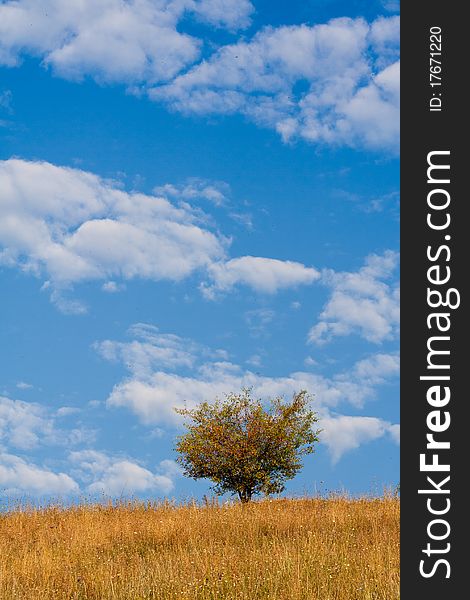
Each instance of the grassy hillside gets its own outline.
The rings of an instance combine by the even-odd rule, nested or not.
[[[241,600],[399,600],[399,501],[395,498],[353,500],[334,496],[329,499],[266,500],[246,505],[207,506],[159,504],[123,503],[117,506],[87,505],[67,509],[15,510],[0,516],[0,598],[19,600],[79,599],[162,600],[236,599]]]

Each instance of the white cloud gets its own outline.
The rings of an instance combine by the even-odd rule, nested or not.
[[[382,256],[370,255],[365,262],[365,266],[356,272],[335,272],[331,270],[324,270],[321,281],[332,289],[332,294],[322,311],[318,323],[312,327],[309,333],[309,341],[319,344],[329,342],[335,337],[357,333],[370,342],[378,343],[396,336],[398,332],[399,320],[399,282],[385,283],[394,275],[398,262],[398,254],[388,250]]]
[[[304,360],[304,364],[307,366],[314,366],[318,365],[318,362],[310,356],[307,356]]]
[[[338,137],[342,137],[346,140],[356,140],[367,147],[374,148],[381,148],[386,140],[389,146],[393,148],[399,147],[399,101],[400,63],[396,62],[381,71],[377,76],[373,77],[368,86],[360,88],[351,98],[341,104],[341,115],[336,124]]]
[[[395,443],[400,444],[400,424],[393,424],[395,425],[391,425],[389,429],[389,433]]]
[[[239,225],[247,229],[253,229],[252,214],[248,212],[240,212],[240,207],[231,201],[231,188],[226,182],[193,177],[180,184],[167,184],[153,188],[155,194],[160,195],[171,200],[178,202],[181,207],[185,207],[185,202],[190,202],[193,206],[193,212],[198,211],[194,206],[195,203],[199,204],[201,202],[212,205],[218,208],[224,208],[228,216]],[[199,216],[207,222],[210,222],[210,218],[200,211]],[[250,204],[245,201],[243,205],[247,206]]]
[[[331,430],[326,439],[327,446],[336,460],[344,452],[368,440],[388,432],[396,439],[396,428],[373,417],[367,417],[365,421],[351,421],[349,417],[342,421],[334,420],[343,416],[330,413],[342,403],[348,403],[359,409],[376,395],[378,386],[383,386],[396,379],[399,369],[399,360],[397,354],[374,354],[359,361],[349,370],[330,377],[306,372],[294,372],[287,376],[267,377],[242,368],[225,360],[202,360],[194,354],[194,363],[190,376],[172,372],[171,365],[168,371],[147,369],[137,371],[129,365],[130,377],[115,385],[107,400],[107,407],[123,407],[129,409],[146,425],[177,427],[181,425],[182,419],[173,409],[185,406],[190,408],[205,400],[212,400],[230,392],[237,392],[243,387],[252,387],[254,395],[265,398],[283,395],[287,397],[304,388],[314,395],[314,407],[321,417],[321,427],[328,426]],[[342,444],[334,445],[339,431],[346,427],[347,439]],[[251,364],[257,367],[259,355],[251,358]],[[379,428],[378,423],[382,423],[383,427]]]
[[[169,459],[165,459],[160,461],[158,467],[160,472],[164,474],[169,477],[173,477],[175,478],[180,476],[183,474],[183,470],[178,463],[173,460]]]
[[[39,3],[34,0],[8,0],[0,5],[0,63],[9,66],[18,65],[22,55],[28,54],[42,58],[45,65],[49,66],[62,77],[81,80],[84,76],[90,76],[101,82],[152,83],[168,80],[199,57],[201,41],[179,30],[179,21],[189,14],[214,26],[234,29],[249,25],[249,16],[253,9],[249,0],[188,0],[156,2],[152,0],[83,0],[79,1],[43,0]]]
[[[175,200],[184,200],[193,201],[199,199],[203,199],[217,206],[220,206],[228,203],[228,197],[230,193],[230,187],[227,183],[218,181],[211,181],[200,178],[190,178],[183,184],[176,185],[174,184],[166,184],[162,186],[158,186],[154,188],[154,193]]]
[[[39,442],[39,438],[51,439],[54,435],[54,428],[52,419],[48,416],[46,410],[40,405],[36,403],[25,402],[0,396],[0,441],[7,442],[13,446],[24,449],[35,447]]]
[[[23,390],[32,389],[33,387],[33,385],[23,381],[19,381],[18,383],[17,381],[16,387]]]
[[[80,409],[76,407],[64,406],[62,407],[61,407],[57,410],[56,415],[59,417],[66,417],[80,413]]]
[[[65,289],[55,289],[51,286],[51,282],[47,280],[40,290],[51,289],[50,296],[51,301],[58,309],[61,313],[69,315],[82,315],[88,313],[88,308],[86,304],[79,300],[68,297],[69,290]],[[0,264],[1,262],[1,255],[0,257]],[[59,281],[58,285],[60,285]]]
[[[223,27],[231,30],[248,27],[251,21],[250,16],[255,9],[249,0],[197,0],[188,2],[188,9],[193,11],[195,15],[205,22],[217,27]]]
[[[34,495],[65,494],[78,493],[79,487],[77,483],[68,475],[64,473],[56,473],[28,462],[17,456],[0,451],[0,487],[9,495],[18,495],[26,493]]]
[[[194,364],[197,355],[206,351],[203,347],[191,341],[172,334],[159,333],[158,328],[145,324],[137,324],[129,329],[129,335],[137,338],[129,342],[119,342],[108,340],[94,343],[94,349],[105,359],[111,361],[118,361],[124,363],[129,371],[136,377],[144,377],[151,373],[157,368],[173,368],[184,367],[191,368]]]
[[[398,0],[382,0],[381,3],[386,10],[392,12],[399,12],[400,8],[400,1]]]
[[[368,400],[375,396],[377,386],[386,383],[385,374],[381,381],[376,380],[372,383],[368,377],[361,379],[356,369],[330,378],[305,372],[296,372],[284,377],[265,377],[249,371],[243,371],[236,365],[220,363],[212,363],[201,366],[193,377],[159,371],[144,379],[130,378],[116,385],[107,400],[107,407],[124,407],[129,409],[145,424],[151,426],[156,425],[179,427],[181,423],[181,417],[175,413],[174,408],[186,406],[190,408],[205,400],[212,400],[216,397],[223,397],[225,393],[238,391],[243,387],[253,387],[254,395],[264,398],[282,395],[288,397],[303,388],[314,394],[314,409],[320,414],[320,425],[327,433],[321,436],[334,460],[338,460],[343,453],[388,432],[395,436],[395,430],[390,429],[389,425],[374,417],[363,417],[364,421],[352,420],[357,417],[346,417],[341,421],[335,420],[330,411],[342,403],[347,402],[359,408]],[[345,439],[340,444],[335,442],[345,429]],[[389,379],[394,378],[389,373]]]
[[[371,24],[370,35],[370,42],[372,47],[378,56],[378,63],[383,66],[395,62],[397,55],[397,51],[400,41],[400,18],[398,15],[391,17],[380,17]]]
[[[187,113],[205,114],[218,113],[224,114],[241,113],[260,125],[275,129],[285,141],[298,137],[314,142],[359,146],[396,152],[398,147],[398,95],[399,75],[398,71],[399,17],[381,17],[369,25],[362,19],[338,18],[325,24],[284,26],[276,28],[268,27],[259,32],[249,41],[241,41],[221,48],[211,56],[165,85],[151,89],[149,93],[151,98],[166,102],[172,109]],[[306,91],[297,94],[295,85],[300,82],[307,87]]]
[[[93,279],[109,279],[114,276],[125,279],[140,278],[178,280],[224,255],[224,241],[211,232],[198,226],[190,210],[177,208],[163,198],[122,191],[113,183],[81,170],[55,166],[48,163],[12,159],[0,162],[0,242],[4,249],[0,254],[0,261],[7,265],[19,265],[23,270],[48,277],[56,294],[55,299],[58,303],[66,301],[61,290],[76,282]],[[73,307],[76,313],[80,305]]]
[[[270,294],[275,293],[281,289],[311,283],[320,277],[317,270],[297,262],[250,256],[237,257],[226,262],[215,262],[209,265],[208,269],[212,284],[203,284],[201,288],[204,295],[209,298],[214,298],[218,292],[228,292],[235,286],[239,284],[247,285],[259,292]]]
[[[177,108],[194,112],[232,112],[245,106],[250,92],[268,94],[288,92],[295,81],[326,77],[334,67],[340,74],[349,67],[364,73],[368,69],[362,63],[362,54],[366,47],[367,25],[362,19],[354,20],[344,18],[332,21],[328,24],[309,27],[305,25],[267,28],[257,33],[251,41],[241,41],[232,45],[224,46],[208,59],[179,77],[167,87],[154,92],[174,100]],[[204,108],[202,99],[214,100],[212,104]]]
[[[79,478],[88,483],[87,490],[93,494],[102,493],[112,496],[124,496],[132,494],[152,491],[167,494],[174,488],[173,478],[180,472],[177,466],[172,460],[163,460],[159,466],[159,473],[154,473],[133,461],[123,458],[110,456],[104,453],[92,450],[84,450],[70,453],[70,460],[76,467],[76,473]]]
[[[354,365],[354,374],[357,379],[359,379],[368,385],[376,385],[384,383],[384,381],[393,376],[398,376],[400,368],[400,359],[398,353],[394,354],[383,354],[379,353],[359,361]]]
[[[174,370],[178,365],[169,361],[165,370],[157,363],[143,363],[144,367],[136,368],[134,364],[128,362],[126,352],[103,354],[100,345],[96,345],[102,356],[110,360],[121,360],[129,370],[129,377],[115,385],[106,402],[108,408],[127,408],[136,415],[143,424],[152,427],[180,427],[183,419],[173,408],[194,407],[202,401],[210,401],[231,392],[238,392],[242,387],[253,388],[253,395],[264,399],[277,396],[288,397],[304,388],[314,395],[313,407],[320,417],[320,426],[325,430],[321,438],[327,447],[334,462],[338,461],[343,454],[367,442],[387,434],[398,444],[399,426],[371,416],[353,417],[337,413],[338,407],[345,402],[359,409],[363,408],[365,402],[376,397],[378,386],[384,386],[395,380],[399,373],[399,354],[376,353],[358,361],[350,369],[329,377],[304,371],[294,372],[287,376],[272,377],[264,376],[217,357],[221,351],[211,353],[204,347],[193,347],[191,375],[182,375]],[[139,324],[129,331],[147,336],[147,343],[158,348],[160,344],[160,334],[151,326]],[[261,356],[253,355],[247,362],[256,368],[260,366]],[[190,340],[181,341],[181,346],[191,347]],[[316,364],[311,359],[308,364]]]
[[[102,286],[102,290],[105,292],[113,294],[113,293],[117,293],[125,289],[125,285],[124,284],[120,284],[114,281],[106,281]]]
[[[64,2],[45,0],[39,4],[33,0],[8,0],[0,5],[0,64],[18,65],[23,55],[37,56],[57,74],[65,78],[82,79],[88,76],[102,83],[123,83],[136,93],[148,93],[152,99],[164,102],[172,109],[195,114],[241,113],[259,125],[276,130],[285,141],[299,137],[314,143],[343,144],[397,152],[398,139],[398,84],[399,16],[380,17],[369,24],[362,18],[337,18],[323,24],[265,27],[251,38],[220,47],[205,59],[200,61],[203,41],[185,33],[183,20],[189,16],[213,26],[233,30],[249,25],[253,6],[248,0],[185,0],[158,2],[151,0],[88,0]],[[299,93],[297,83],[304,87]]]
[[[248,256],[225,261],[229,240],[203,226],[200,213],[184,201],[177,207],[165,198],[121,190],[117,183],[78,169],[56,166],[46,162],[31,162],[15,159],[0,162],[0,263],[48,279],[41,288],[50,291],[51,299],[63,313],[82,314],[88,309],[81,301],[68,297],[75,283],[93,280],[104,280],[102,290],[113,293],[123,288],[122,280],[137,278],[179,281],[199,270],[207,272],[211,281],[201,287],[207,298],[229,290],[237,284],[245,284],[260,292],[273,293],[283,288],[310,283],[320,276],[316,270],[295,262]],[[205,195],[216,191],[204,189]]]
[[[68,445],[80,443],[93,439],[94,432],[82,429],[78,427],[68,430],[61,429],[56,427],[53,415],[49,409],[37,403],[20,401],[0,396],[0,442],[21,449],[29,449],[34,448],[41,444],[56,445]],[[57,412],[57,416],[64,416]]]
[[[198,41],[176,31],[177,16],[168,11],[161,10],[155,3],[145,0],[124,3],[117,0],[93,0],[62,2],[55,0],[45,0],[39,4],[33,0],[21,0],[17,2],[5,2],[0,8],[0,61],[9,66],[17,64],[22,53],[38,55],[59,74],[67,78],[81,78],[85,75],[91,75],[101,81],[128,82],[146,80],[165,80],[196,59],[199,53]]]
[[[322,440],[328,447],[333,463],[336,463],[345,453],[357,448],[363,444],[381,438],[388,432],[392,433],[397,426],[375,417],[361,416],[349,416],[342,415],[326,417],[320,422],[323,429],[321,436]]]

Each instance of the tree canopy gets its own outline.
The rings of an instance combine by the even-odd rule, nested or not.
[[[224,400],[216,399],[213,403],[203,402],[193,409],[174,409],[186,418],[187,432],[178,438],[176,448],[179,455],[177,460],[182,467],[185,475],[195,479],[206,478],[214,481],[213,490],[219,494],[230,492],[237,495],[242,502],[248,502],[254,494],[270,494],[282,492],[285,488],[285,481],[294,477],[302,466],[302,456],[313,452],[320,430],[314,430],[313,426],[318,420],[316,413],[310,409],[310,397],[305,390],[296,393],[289,402],[280,397],[270,400],[268,405],[264,406],[261,400],[251,398],[251,389],[243,389],[240,394],[228,394]]]

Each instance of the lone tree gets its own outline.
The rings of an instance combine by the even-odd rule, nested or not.
[[[249,502],[254,494],[269,494],[282,492],[285,488],[284,482],[294,477],[302,466],[301,457],[314,451],[314,444],[319,441],[320,430],[313,430],[313,426],[318,420],[317,415],[309,407],[310,398],[305,390],[293,395],[292,401],[285,401],[281,398],[272,399],[268,408],[263,407],[261,401],[251,398],[251,389],[243,389],[241,394],[229,394],[222,402],[219,398],[213,403],[204,402],[193,409],[174,409],[180,414],[188,418],[186,433],[178,438],[176,449],[180,456],[176,459],[183,468],[185,475],[195,479],[208,478],[214,482],[213,491],[221,494],[227,492],[238,495],[241,502]]]

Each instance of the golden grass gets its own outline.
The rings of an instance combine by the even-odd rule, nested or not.
[[[216,600],[399,600],[399,500],[393,497],[355,499],[332,497],[327,499],[266,500],[245,505],[199,506],[192,504],[177,506],[168,503],[152,505],[135,502],[123,503],[116,506],[86,505],[70,508],[18,509],[0,515],[0,599],[5,600],[99,599],[140,600]]]

